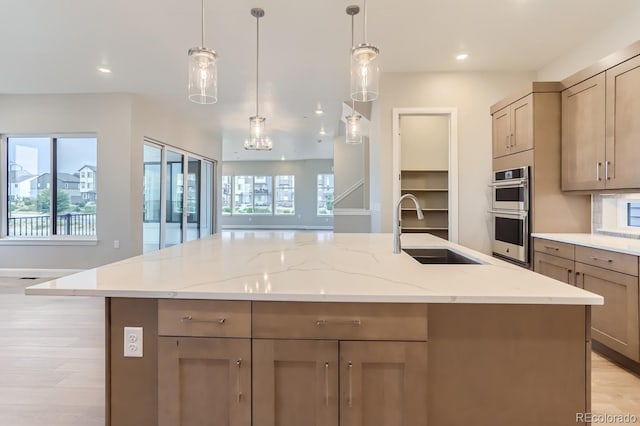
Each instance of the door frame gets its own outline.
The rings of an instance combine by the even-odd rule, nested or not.
[[[392,108],[392,114],[393,118],[392,129],[393,139],[392,143],[393,161],[393,175],[392,196],[394,208],[400,197],[401,191],[400,179],[401,167],[401,152],[400,119],[403,116],[418,116],[422,115],[431,116],[449,116],[449,147],[448,164],[449,168],[448,179],[448,211],[449,233],[449,241],[456,243],[458,242],[458,137],[457,108],[453,107],[413,107],[411,108]]]

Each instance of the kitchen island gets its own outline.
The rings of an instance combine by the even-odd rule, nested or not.
[[[107,425],[348,425],[576,425],[576,414],[590,411],[590,306],[604,303],[603,298],[429,235],[404,234],[403,247],[447,247],[480,263],[476,264],[421,264],[405,253],[393,255],[391,234],[348,234],[277,232],[226,232],[218,235],[127,260],[27,288],[27,294],[106,297]],[[124,327],[143,327],[140,341],[124,332]],[[143,357],[124,357],[124,352],[142,347]]]

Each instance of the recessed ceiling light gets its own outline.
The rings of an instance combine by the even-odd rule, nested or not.
[[[280,159],[282,160],[280,161],[285,161],[285,157],[283,154]]]
[[[318,103],[316,109],[314,111],[315,114],[318,115],[323,115],[324,113],[324,111],[320,103]]]
[[[319,135],[323,136],[326,135],[326,132],[324,128],[321,128],[319,132]]]
[[[100,72],[105,74],[109,74],[113,72],[112,71],[109,67],[105,66],[99,66],[95,68]]]
[[[456,60],[461,61],[462,61],[466,60],[469,56],[469,54],[465,53],[461,53],[457,55],[456,56]]]

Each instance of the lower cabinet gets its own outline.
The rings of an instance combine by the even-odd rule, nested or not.
[[[546,276],[547,276],[571,285],[576,285],[574,272],[575,266],[574,267],[575,262],[572,260],[546,254],[547,253],[535,252],[534,255],[534,271]]]
[[[578,285],[586,290],[603,296],[605,300],[604,305],[592,307],[591,319],[592,325],[592,338],[635,361],[640,361],[640,323],[638,315],[639,294],[638,289],[638,277],[576,262],[576,272]]]
[[[158,337],[158,426],[200,426],[204,425],[237,426],[251,426],[251,339],[175,337]]]
[[[297,426],[301,425],[318,426],[386,426],[390,425],[423,426],[427,424],[427,342],[330,341],[253,339],[253,392],[260,397],[253,400],[253,426]]]

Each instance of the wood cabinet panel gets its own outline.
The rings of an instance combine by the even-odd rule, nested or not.
[[[575,253],[576,261],[587,264],[634,276],[638,276],[638,257],[636,256],[605,250],[581,246],[576,246]]]
[[[563,258],[573,260],[575,259],[575,248],[573,244],[559,242],[538,238],[534,238],[534,251],[545,253],[554,256],[562,257]]]
[[[636,361],[640,361],[640,324],[638,316],[638,278],[597,267],[576,262],[576,271],[583,288],[587,290],[603,296],[605,300],[604,305],[592,307],[591,317],[592,325],[592,338],[622,354]]]
[[[533,94],[531,94],[511,105],[511,136],[509,152],[511,154],[534,148],[533,147],[533,99]]]
[[[606,136],[606,166],[605,175],[607,189],[640,188],[640,122],[638,118],[640,114],[640,57],[636,57],[606,71],[606,119],[607,123]]]
[[[535,251],[534,254],[534,271],[546,276],[571,285],[575,285],[575,261]]]
[[[236,426],[251,426],[251,341],[247,339],[187,338],[159,337],[158,383],[158,425],[163,426],[198,426],[206,424]]]
[[[421,342],[340,342],[340,426],[386,426],[390,425],[423,426],[427,424],[427,343]]]
[[[253,426],[337,426],[338,419],[338,341],[282,340],[271,340],[253,339],[253,359],[254,363],[253,380],[253,392],[260,398],[254,398],[253,411]]]
[[[511,124],[510,107],[506,107],[493,114],[492,119],[492,135],[493,157],[500,157],[508,154],[510,145],[511,133]]]
[[[378,340],[427,341],[427,306],[423,304],[338,303],[296,302],[253,302],[253,312],[252,333],[255,338],[356,340]]]
[[[158,303],[158,326],[160,335],[171,336],[216,337],[251,337],[251,302],[245,301],[184,300],[172,300],[160,299]]]
[[[605,185],[604,175],[605,149],[605,73],[601,73],[562,92],[562,190],[580,190],[603,189]]]

